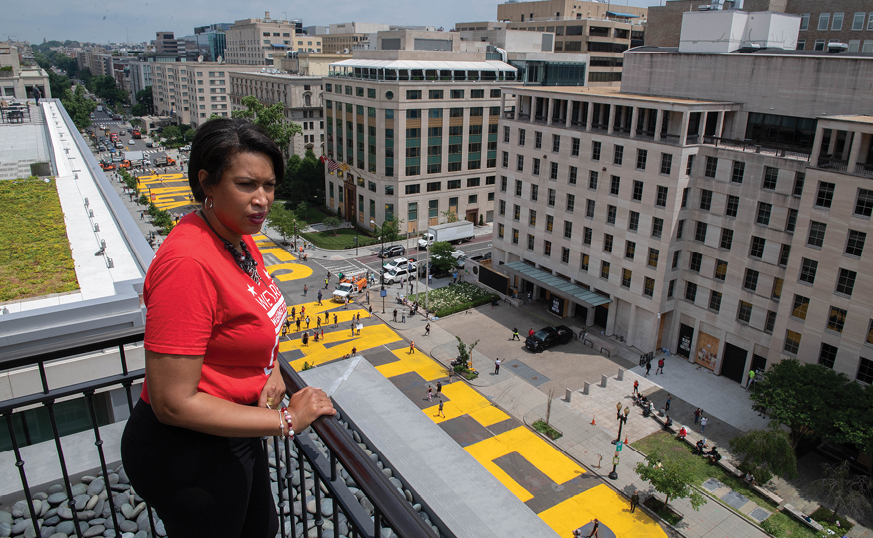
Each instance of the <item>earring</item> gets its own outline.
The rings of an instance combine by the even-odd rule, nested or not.
[[[208,205],[205,209],[210,210],[214,207],[214,200],[212,197],[208,197],[207,196],[206,201]]]

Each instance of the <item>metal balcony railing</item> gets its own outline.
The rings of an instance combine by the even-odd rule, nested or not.
[[[264,449],[276,458],[273,481],[278,482],[278,508],[281,536],[293,538],[307,536],[315,527],[318,537],[323,536],[324,524],[322,494],[332,501],[332,519],[336,535],[342,513],[350,538],[382,538],[384,529],[389,529],[402,538],[432,538],[438,535],[430,525],[436,525],[446,535],[445,526],[430,514],[419,513],[355,440],[342,410],[338,408],[336,417],[320,417],[310,426],[314,434],[302,431],[292,440],[262,437]],[[72,482],[62,444],[54,408],[55,402],[84,395],[89,411],[102,478],[112,476],[106,457],[94,399],[95,393],[122,386],[126,394],[129,412],[133,410],[132,385],[145,377],[144,369],[129,370],[125,346],[143,341],[142,328],[82,339],[70,347],[42,348],[22,355],[0,359],[0,373],[25,368],[38,368],[43,392],[0,401],[0,414],[7,426],[22,487],[20,494],[30,514],[46,514],[34,502],[48,502],[34,498],[13,420],[15,413],[41,406],[48,411],[66,499],[55,508],[68,507],[76,536],[83,538],[88,526],[81,520],[87,511],[77,511]],[[118,349],[121,373],[59,388],[50,388],[45,366],[53,361],[102,352],[114,348]],[[106,479],[107,499],[110,514],[103,525],[117,530],[126,517],[117,503],[115,485]],[[305,387],[306,383],[287,363],[280,359],[281,372],[289,395]],[[295,517],[293,506],[299,503],[290,498],[295,471],[299,473],[301,495],[299,515]],[[343,472],[348,475],[373,508],[368,510],[346,484]],[[157,514],[149,507],[145,507],[151,536],[157,536]],[[315,514],[308,514],[306,494],[307,481],[314,481],[311,486],[316,508]],[[36,536],[42,536],[40,519],[33,517],[32,522]],[[406,495],[419,496],[407,489]]]
[[[750,152],[777,157],[785,158],[804,161],[809,161],[810,157],[810,152],[801,150],[796,148],[782,147],[775,145],[762,144],[755,141],[735,140],[705,135],[701,144],[708,145],[712,145],[738,151]]]

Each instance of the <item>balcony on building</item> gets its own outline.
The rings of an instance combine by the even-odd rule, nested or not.
[[[873,177],[873,116],[859,115],[850,116],[827,116],[818,118],[810,167],[864,177]]]

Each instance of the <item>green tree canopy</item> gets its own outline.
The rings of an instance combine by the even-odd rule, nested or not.
[[[284,104],[280,102],[266,108],[255,96],[247,96],[242,99],[242,104],[248,108],[244,110],[236,110],[232,112],[232,118],[244,118],[262,127],[282,150],[284,154],[288,157],[290,144],[292,137],[302,132],[302,127],[298,124],[286,120],[284,113]]]
[[[797,448],[798,443],[805,437],[817,431],[825,435],[837,416],[842,416],[840,408],[848,403],[843,396],[849,381],[845,375],[816,364],[802,363],[794,359],[787,359],[774,364],[765,374],[761,380],[755,382],[751,398],[758,407],[770,409],[772,420],[789,427],[792,448]]]
[[[96,104],[85,96],[85,90],[81,85],[77,85],[75,92],[68,89],[64,92],[61,101],[77,128],[83,129],[91,124],[90,115],[96,108]]]
[[[695,510],[707,502],[692,486],[694,476],[692,471],[680,461],[664,457],[660,450],[656,450],[646,456],[646,461],[638,463],[635,469],[636,473],[644,480],[648,481],[655,490],[665,495],[664,507],[666,507],[670,499],[677,499],[688,498]]]
[[[430,247],[430,258],[435,268],[436,268],[442,271],[448,271],[456,266],[456,258],[452,255],[455,249],[449,242],[443,241],[435,241]]]
[[[140,106],[140,110],[144,110],[147,111],[136,115],[145,115],[153,112],[153,100],[152,87],[149,86],[144,89],[136,93],[135,98],[136,103],[135,107]]]
[[[778,475],[790,480],[797,477],[797,459],[786,432],[774,429],[767,430],[752,430],[729,441],[729,445],[734,454],[742,458],[741,468],[750,470],[760,482],[767,482],[773,474]]]
[[[267,224],[282,234],[284,240],[287,244],[287,237],[293,235],[295,230],[295,226],[298,222],[296,214],[292,211],[286,208],[284,203],[274,203],[270,211],[267,216]]]
[[[326,229],[331,230],[335,230],[342,226],[342,220],[337,216],[330,216],[323,219],[322,224]],[[337,233],[333,233],[334,236],[338,235]]]

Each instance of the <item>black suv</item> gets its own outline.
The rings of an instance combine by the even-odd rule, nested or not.
[[[557,344],[566,344],[573,338],[574,334],[570,328],[563,326],[554,327],[546,327],[536,332],[533,336],[529,336],[525,341],[526,348],[538,353],[544,351],[545,349]]]
[[[395,246],[386,247],[380,251],[377,255],[381,258],[385,258],[401,256],[405,253],[404,247],[399,245],[393,245]]]

